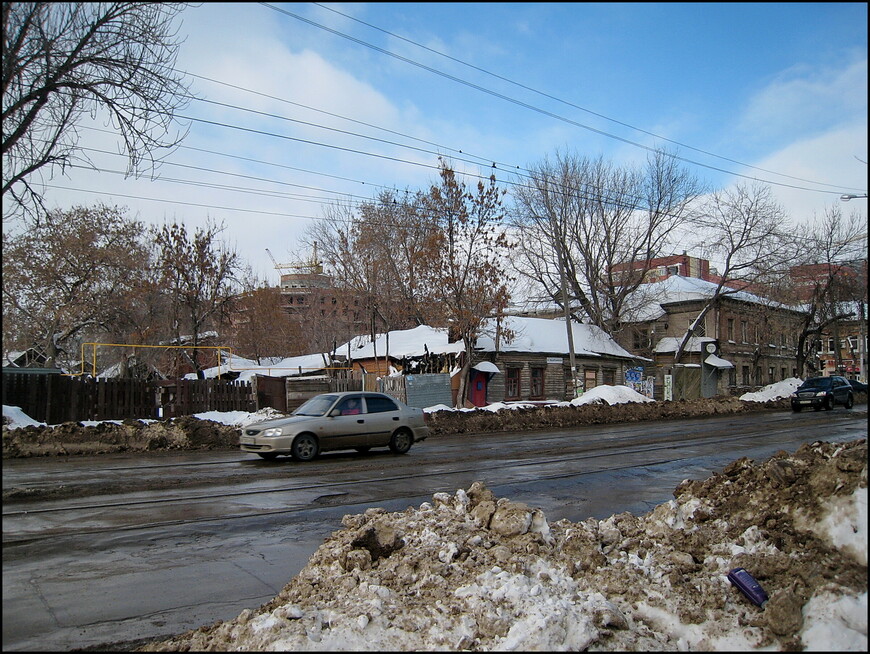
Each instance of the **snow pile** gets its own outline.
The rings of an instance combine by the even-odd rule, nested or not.
[[[604,385],[593,388],[585,392],[580,396],[570,401],[569,405],[579,406],[592,403],[604,403],[611,405],[626,403],[641,403],[654,401],[631,388],[623,385],[611,386]]]
[[[216,411],[206,412],[192,415],[194,417],[203,420],[209,420],[223,424],[239,427],[244,427],[248,425],[278,418],[285,417],[285,414],[271,407],[266,407],[253,413],[241,411],[220,412]]]
[[[45,426],[45,423],[39,422],[31,418],[19,407],[14,406],[3,405],[3,424],[9,428],[18,428],[30,426]]]
[[[478,481],[454,494],[436,493],[430,501],[394,514],[378,508],[344,517],[342,526],[316,551],[305,568],[269,603],[226,621],[143,647],[145,651],[255,650],[260,651],[570,650],[639,651],[837,650],[867,651],[866,495],[867,455],[866,440],[842,444],[813,443],[791,456],[781,452],[759,466],[741,458],[705,481],[684,481],[674,492],[675,499],[640,517],[627,513],[575,523],[563,519],[551,525],[540,510],[496,496]],[[753,574],[771,597],[763,608],[753,605],[727,579],[728,570],[741,566]]]
[[[755,402],[766,402],[789,397],[802,383],[802,380],[798,378],[791,378],[769,385],[756,392],[745,393],[738,398],[742,401]]]

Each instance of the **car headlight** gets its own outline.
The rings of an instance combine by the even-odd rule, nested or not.
[[[825,391],[820,391],[816,393],[817,398],[818,397],[822,397],[826,396],[827,392]]]
[[[266,429],[261,432],[261,436],[267,437],[271,437],[280,436],[283,434],[282,428],[278,427],[276,428],[272,428]]]
[[[796,392],[794,392],[790,394],[790,396],[792,399],[796,399],[798,396]]]

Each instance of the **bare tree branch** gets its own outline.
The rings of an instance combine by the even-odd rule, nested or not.
[[[138,174],[157,165],[160,151],[172,149],[184,136],[171,130],[177,111],[187,104],[188,84],[174,66],[180,43],[172,23],[185,4],[140,2],[122,3],[29,3],[9,2],[2,5],[3,49],[3,80],[2,135],[4,216],[29,215],[41,204],[43,181],[75,161],[89,162],[78,147],[78,127],[85,116],[105,112],[121,138],[128,161],[127,174]]]

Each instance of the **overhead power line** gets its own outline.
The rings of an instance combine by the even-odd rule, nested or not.
[[[383,54],[470,88],[555,119],[650,152],[670,157],[683,162],[733,176],[774,185],[816,192],[833,193],[819,189],[812,189],[759,178],[731,171],[690,159],[636,142],[631,140],[579,122],[498,92],[416,61],[367,42],[266,2],[260,2],[263,6]],[[842,190],[844,187],[816,181],[799,178],[759,168],[717,155],[713,156],[739,165],[795,180]],[[662,138],[626,124],[625,125],[633,129]],[[473,68],[478,68],[457,59],[458,62]],[[705,152],[689,146],[683,146],[699,152]],[[453,58],[433,50],[437,54],[453,59]],[[500,77],[487,71],[479,69],[488,74]],[[415,42],[405,39],[411,43],[420,45]]]

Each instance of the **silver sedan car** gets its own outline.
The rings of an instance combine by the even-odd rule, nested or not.
[[[317,395],[295,410],[290,416],[248,425],[240,430],[240,447],[242,451],[256,454],[265,459],[272,459],[280,455],[289,455],[300,461],[311,461],[322,451],[352,449],[364,452],[374,447],[388,447],[396,454],[405,454],[414,442],[422,441],[430,434],[423,409],[408,406],[386,394],[371,392],[343,392]]]

